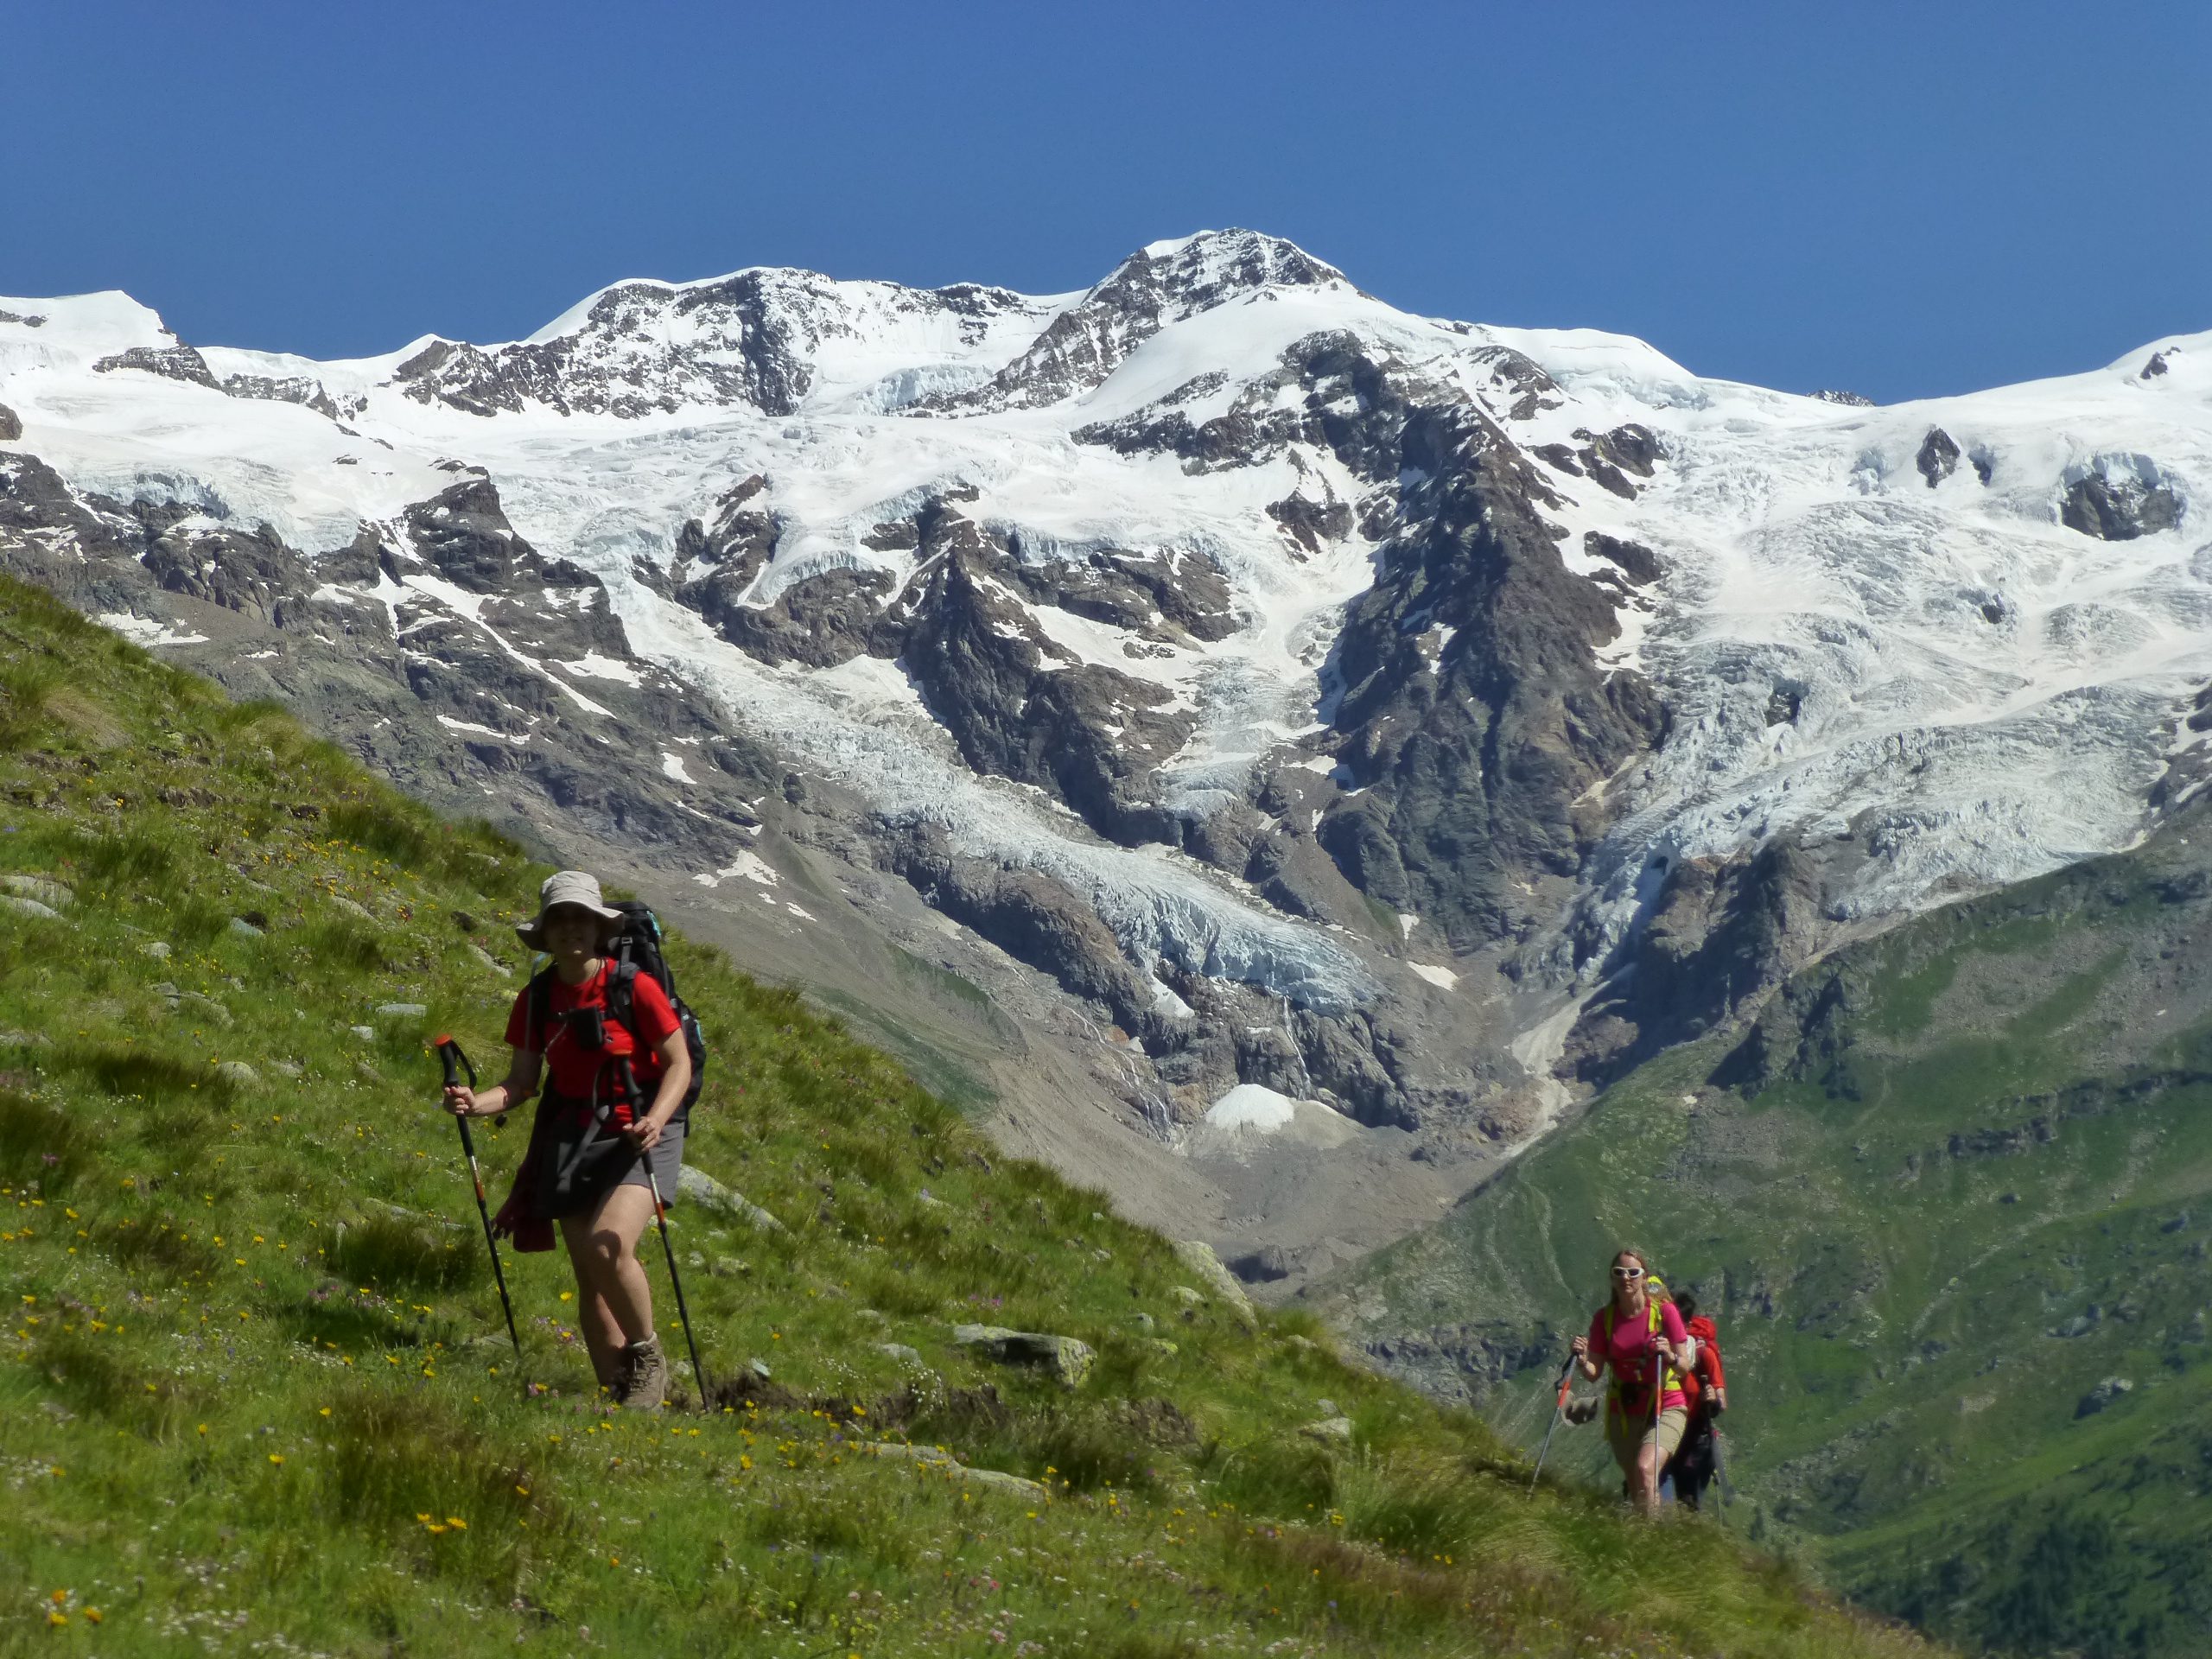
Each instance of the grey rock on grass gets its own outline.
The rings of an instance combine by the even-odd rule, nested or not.
[[[1088,1376],[1095,1357],[1093,1349],[1077,1339],[1046,1333],[1019,1332],[991,1325],[961,1324],[954,1325],[951,1338],[957,1345],[971,1348],[1001,1363],[1031,1365],[1046,1369],[1066,1386],[1076,1387]]]
[[[17,897],[31,899],[57,911],[67,909],[75,900],[75,893],[68,886],[48,877],[33,874],[10,874],[0,877],[0,888]]]
[[[680,1167],[677,1188],[677,1197],[690,1199],[706,1209],[741,1221],[760,1230],[781,1233],[788,1230],[776,1217],[700,1169],[687,1164]]]
[[[1176,1241],[1174,1247],[1178,1258],[1207,1286],[1216,1298],[1231,1308],[1240,1319],[1249,1323],[1255,1318],[1254,1307],[1243,1286],[1227,1268],[1211,1246],[1199,1240]]]

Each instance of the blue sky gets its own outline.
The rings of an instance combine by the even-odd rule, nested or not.
[[[1488,322],[1600,327],[1642,335],[1696,371],[1799,390],[1844,385],[1889,401],[2091,367],[2162,334],[2212,328],[2212,119],[2200,77],[2212,57],[2212,6],[2011,3],[1346,5],[885,5],[111,4],[15,0],[0,73],[0,292],[40,295],[120,286],[157,308],[187,340],[333,355],[385,351],[428,331],[485,341],[525,334],[596,286],[627,275],[686,278],[762,263],[929,284],[972,278],[1044,293],[1086,286],[1147,240],[1243,224],[1291,238],[1402,308]]]

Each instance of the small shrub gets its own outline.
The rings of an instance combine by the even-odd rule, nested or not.
[[[430,860],[434,841],[414,815],[397,804],[373,800],[343,800],[326,809],[326,818],[332,832],[385,857],[405,865],[419,865]]]
[[[19,658],[0,665],[0,752],[13,753],[27,747],[41,726],[48,702],[63,680],[60,662],[43,654],[35,657]]]
[[[80,856],[80,867],[96,883],[112,887],[156,885],[173,876],[178,866],[178,849],[175,838],[139,825],[100,836]]]
[[[7,1089],[0,1089],[0,1168],[12,1182],[36,1182],[41,1193],[64,1192],[92,1165],[94,1151],[78,1120],[55,1106]]]
[[[444,1230],[391,1216],[373,1216],[355,1224],[332,1228],[321,1244],[332,1270],[353,1284],[386,1288],[454,1288],[472,1284],[478,1275],[481,1249],[468,1249],[470,1241],[461,1229]]]

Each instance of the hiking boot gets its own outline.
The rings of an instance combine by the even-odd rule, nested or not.
[[[656,1409],[664,1402],[670,1377],[664,1357],[656,1338],[650,1338],[630,1344],[624,1351],[627,1374],[625,1385],[619,1392],[620,1402],[626,1408]]]

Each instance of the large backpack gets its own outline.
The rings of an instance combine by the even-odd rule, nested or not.
[[[691,1077],[677,1116],[686,1116],[701,1092],[707,1053],[702,1033],[693,1013],[680,997],[661,948],[663,931],[653,911],[639,901],[616,901],[609,906],[623,913],[623,924],[605,950],[609,978],[607,991],[607,1014],[626,1027],[641,1052],[647,1047],[637,1027],[634,1014],[634,982],[640,973],[651,975],[666,995],[683,1034],[691,1065]],[[552,968],[548,967],[533,976],[528,987],[527,1028],[533,1033],[543,1032],[550,1017]]]

